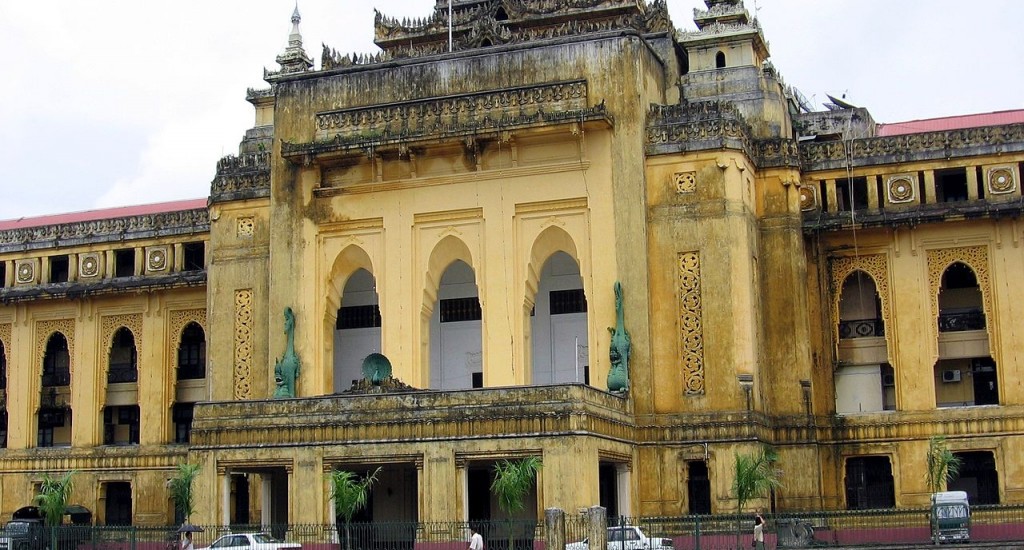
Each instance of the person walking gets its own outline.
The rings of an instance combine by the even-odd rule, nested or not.
[[[194,550],[192,538],[192,531],[187,531],[184,533],[184,537],[181,543],[181,550]]]
[[[483,550],[483,542],[482,537],[477,531],[476,527],[471,525],[470,528],[471,535],[468,550]]]
[[[756,550],[765,550],[764,535],[764,530],[765,522],[760,513],[757,513],[754,520],[753,537],[752,547]]]

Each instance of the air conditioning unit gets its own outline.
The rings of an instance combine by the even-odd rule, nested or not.
[[[953,383],[961,381],[961,372],[958,370],[948,370],[942,372],[942,379],[944,383]]]
[[[895,379],[894,374],[884,374],[882,377],[882,383],[883,387],[895,387]]]

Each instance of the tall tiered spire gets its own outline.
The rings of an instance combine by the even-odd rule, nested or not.
[[[281,66],[280,73],[284,74],[307,71],[313,67],[313,60],[305,53],[302,43],[302,37],[299,28],[301,17],[296,3],[295,8],[291,17],[292,27],[288,41],[288,45],[284,52],[276,58],[277,63]]]

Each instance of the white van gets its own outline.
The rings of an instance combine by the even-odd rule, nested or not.
[[[970,529],[970,508],[967,493],[963,491],[948,491],[934,493],[931,498],[931,529],[934,543],[968,541]]]

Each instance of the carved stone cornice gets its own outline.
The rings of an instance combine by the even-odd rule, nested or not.
[[[393,144],[407,145],[415,142],[473,137],[551,124],[582,123],[597,120],[611,121],[603,103],[587,107],[587,85],[585,81],[571,81],[485,92],[321,113],[316,118],[318,140],[310,143],[282,143],[282,156],[293,162],[305,161],[320,154],[362,150]]]
[[[521,436],[589,434],[624,441],[631,440],[633,435],[629,401],[586,386],[569,385],[565,386],[535,386],[466,392],[417,391],[412,393],[323,397],[289,400],[257,400],[201,403],[196,405],[191,442],[194,449],[228,448],[251,445],[305,445],[341,442],[455,440]]]
[[[208,210],[204,208],[193,209],[142,215],[23,228],[0,231],[0,253],[44,249],[111,242],[120,242],[137,239],[183,235],[190,235],[209,232]]]
[[[461,51],[503,44],[513,44],[558,37],[577,36],[598,32],[630,29],[642,34],[671,32],[674,28],[664,0],[656,0],[649,4],[632,0],[490,0],[466,5],[454,4],[451,18],[452,50]],[[324,69],[408,57],[439,54],[449,51],[449,21],[447,4],[438,4],[432,14],[425,18],[400,20],[375,12],[375,41],[383,50],[382,56],[340,55],[325,47],[322,65]]]
[[[49,472],[73,470],[84,472],[132,472],[140,469],[155,470],[166,470],[169,474],[181,463],[187,460],[188,447],[179,445],[169,446],[105,446],[74,448],[51,447],[51,448],[9,449],[3,450],[3,465],[0,469],[5,474],[20,473],[34,475]]]
[[[884,164],[892,164],[947,159],[955,157],[1024,152],[1024,124],[1003,125],[883,137],[873,137],[848,141],[806,142],[800,145],[803,171],[808,172],[823,170],[845,169],[849,160],[851,168]],[[851,152],[847,156],[847,146]]]
[[[927,204],[894,209],[867,211],[857,211],[854,215],[847,211],[837,212],[807,211],[803,215],[802,229],[806,235],[821,232],[849,230],[853,228],[884,227],[911,227],[929,223],[936,223],[944,221],[983,218],[1020,217],[1024,212],[1024,206],[1019,202],[990,202],[985,199],[961,203],[949,203]]]
[[[190,271],[158,276],[138,276],[99,280],[94,282],[78,282],[54,283],[0,288],[0,303],[5,304],[48,299],[76,299],[85,297],[119,293],[160,290],[200,286],[205,286],[207,278],[206,271]]]
[[[216,175],[211,184],[210,202],[215,203],[236,200],[240,200],[269,197],[270,191],[270,153],[265,151],[236,156],[232,155],[224,157],[218,161]]]
[[[731,149],[744,151],[748,157],[753,158],[753,145],[750,137],[751,130],[736,107],[727,102],[707,101],[674,105],[655,105],[648,111],[647,122],[646,151],[648,155],[658,155],[702,150]]]

